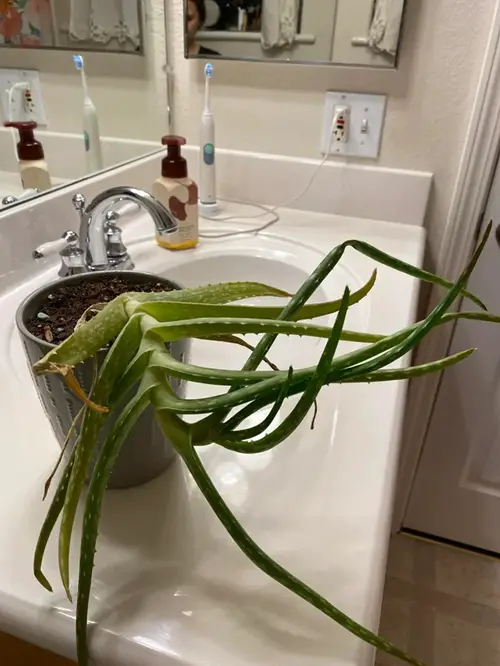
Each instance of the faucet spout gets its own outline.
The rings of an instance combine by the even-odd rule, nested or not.
[[[177,230],[177,222],[168,210],[158,201],[147,192],[131,187],[115,187],[98,194],[81,213],[80,240],[81,246],[86,255],[86,265],[89,270],[105,270],[111,267],[107,252],[105,236],[106,228],[105,212],[110,210],[115,204],[121,201],[132,201],[148,212],[154,223],[157,236],[165,237]]]

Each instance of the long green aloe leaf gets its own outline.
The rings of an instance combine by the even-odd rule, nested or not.
[[[373,359],[366,362],[343,373],[344,380],[357,376],[362,376],[368,373],[375,371],[392,363],[415,347],[436,325],[456,299],[463,291],[471,274],[477,263],[488,240],[491,230],[491,223],[487,228],[471,260],[460,276],[456,284],[450,289],[448,293],[423,322],[402,342],[390,350]]]
[[[34,575],[41,585],[51,592],[53,591],[50,583],[42,571],[42,563],[47,544],[56,523],[63,508],[69,482],[74,461],[74,450],[60,479],[60,480],[46,516],[39,535],[35,549],[33,567]]]
[[[71,601],[69,570],[69,557],[72,532],[78,503],[82,493],[93,455],[97,445],[100,431],[104,424],[108,415],[88,409],[83,422],[67,491],[63,508],[59,538],[59,566],[61,577],[67,596]],[[92,395],[93,400],[101,404],[106,404],[112,389],[123,370],[123,365],[133,356],[134,352],[140,341],[140,317],[132,317],[122,330],[111,349],[106,355]]]
[[[381,264],[425,282],[448,289],[454,288],[454,283],[441,277],[407,263],[392,256],[365,242],[357,240],[348,240],[339,247],[346,249],[350,247]],[[482,309],[487,310],[486,305],[477,297],[468,291],[463,286],[458,294],[472,301]],[[491,221],[488,225],[484,235],[487,239],[491,231]]]
[[[345,380],[345,383],[367,383],[386,382],[406,380],[421,377],[428,374],[439,373],[465,360],[477,350],[472,348],[441,359],[441,360],[407,368],[390,370],[380,370],[350,379]]]
[[[213,305],[201,303],[193,307],[194,303],[182,302],[157,301],[142,303],[136,308],[135,313],[143,312],[153,317],[159,322],[165,322],[177,320],[186,320],[192,318],[251,318],[267,320],[277,319],[284,308],[279,307],[248,305],[223,305],[217,304]],[[342,299],[316,304],[306,305],[295,314],[291,321],[297,321],[307,319],[313,319],[338,312],[342,304]],[[352,306],[362,301],[371,291],[376,284],[377,271],[374,271],[368,282],[361,288],[351,294],[348,306]]]
[[[83,523],[80,557],[76,625],[78,666],[87,666],[89,659],[87,637],[87,625],[92,576],[99,523],[105,491],[117,457],[124,442],[133,427],[150,403],[149,395],[156,381],[155,377],[150,373],[146,372],[141,386],[137,394],[122,411],[102,447],[90,483],[86,501]]]
[[[292,295],[286,291],[260,283],[252,282],[232,282],[212,285],[207,285],[168,292],[136,293],[129,294],[137,302],[163,301],[211,304],[223,304],[251,298],[264,297],[282,297],[288,298]]]
[[[195,481],[208,503],[235,543],[252,562],[266,574],[292,592],[306,601],[354,635],[370,645],[404,661],[414,666],[424,666],[424,664],[362,626],[350,618],[314,590],[285,569],[261,549],[244,529],[232,513],[216,489],[201,462],[200,458],[190,443],[182,443],[177,441],[178,450]],[[160,412],[158,419],[167,436],[172,433],[168,416]]]

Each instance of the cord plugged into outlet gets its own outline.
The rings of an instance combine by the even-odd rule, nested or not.
[[[351,156],[366,158],[377,158],[379,154],[386,107],[386,97],[382,95],[376,95],[336,92],[327,92],[325,98],[325,104],[323,125],[321,141],[321,151],[323,155],[329,154],[336,157]],[[331,129],[333,118],[333,132]]]
[[[23,113],[29,116],[31,111],[34,106],[33,101],[32,94],[29,82],[16,82],[6,92],[8,104],[7,120],[10,122],[19,120],[19,107],[22,109]]]
[[[47,122],[45,116],[39,75],[37,71],[28,70],[0,69],[0,100],[2,108],[3,121],[32,121],[37,122],[39,126],[46,126]]]

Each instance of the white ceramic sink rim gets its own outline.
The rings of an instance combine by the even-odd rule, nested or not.
[[[99,665],[156,666],[175,662],[195,666],[212,663],[294,665],[304,664],[369,664],[371,651],[255,570],[228,540],[178,465],[169,471],[169,486],[160,479],[138,490],[109,494],[95,576],[93,617],[100,623],[92,638],[92,650]],[[335,387],[324,391],[320,403],[321,418],[312,440],[306,428],[271,457],[240,459],[210,447],[204,461],[247,528],[270,553],[356,619],[376,629],[381,599],[405,387],[400,384],[387,385]],[[32,550],[45,509],[38,499],[56,450],[54,439],[39,407],[33,390],[13,380],[13,373],[2,373],[0,415],[4,427],[0,457],[0,542],[5,545],[0,551],[0,628],[70,657],[74,656],[73,611],[57,586],[54,543],[47,554],[47,570],[57,589],[51,597],[31,577]],[[227,255],[260,245],[264,255],[274,243],[310,258],[324,256],[325,250],[351,237],[362,238],[412,263],[421,263],[423,232],[417,228],[351,221],[337,228],[328,224],[328,216],[307,214],[307,229],[296,211],[280,223],[279,231],[288,241],[280,240],[278,235],[207,242],[191,254],[164,254],[169,266],[180,266],[198,258]],[[411,322],[417,295],[416,281],[381,268],[377,288],[367,305],[361,307],[361,324],[369,331],[390,332]],[[374,263],[349,251],[343,265],[359,284],[368,279]],[[141,220],[127,230],[129,246],[139,269],[143,269],[139,239],[150,229]],[[33,281],[0,296],[0,310],[33,290]],[[50,266],[35,282],[48,281],[56,269]],[[158,509],[148,515],[144,507],[169,507],[166,515]],[[163,257],[162,251],[152,247],[147,256]],[[296,479],[278,473],[295,469]],[[0,372],[5,368],[4,354],[0,355]]]

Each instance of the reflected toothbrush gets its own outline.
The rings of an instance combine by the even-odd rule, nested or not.
[[[201,123],[200,166],[200,192],[199,203],[201,212],[206,216],[210,216],[217,213],[218,207],[216,193],[215,139],[215,124],[211,106],[211,97],[210,84],[213,74],[213,64],[207,63],[204,70],[205,76],[205,104],[202,116]]]
[[[74,54],[73,59],[76,69],[81,73],[81,77],[84,100],[83,105],[83,126],[87,168],[87,173],[93,173],[103,169],[103,165],[102,152],[97,111],[90,97],[84,67],[83,56]]]

